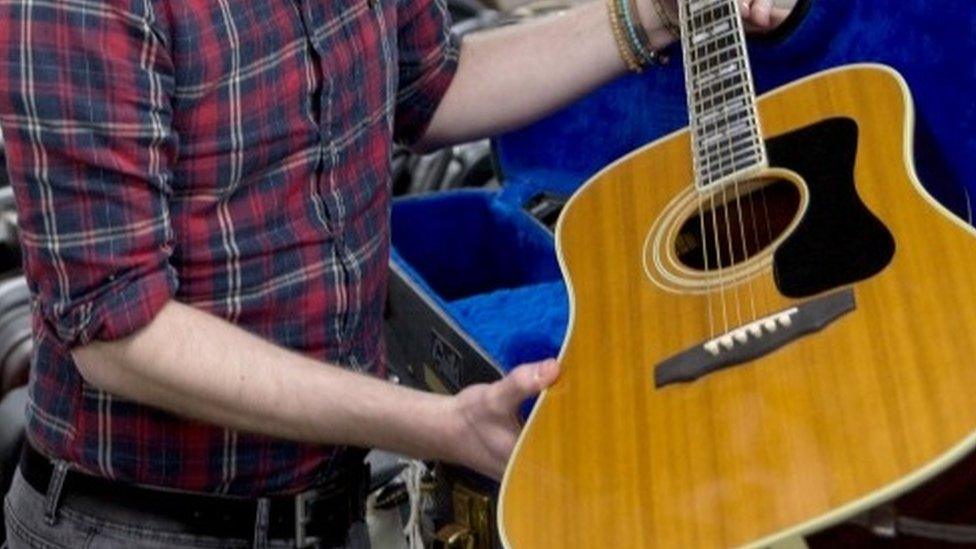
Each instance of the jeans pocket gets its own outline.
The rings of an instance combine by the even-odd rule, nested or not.
[[[7,538],[7,549],[75,549],[88,546],[90,538],[90,531],[68,521],[60,520],[51,526],[45,519],[45,498],[25,482],[18,469],[4,503]]]

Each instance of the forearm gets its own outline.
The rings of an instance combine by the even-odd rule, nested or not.
[[[316,361],[281,348],[209,314],[175,302],[169,302],[148,327],[127,338],[114,342],[98,342],[75,350],[74,356],[82,373],[90,383],[113,394],[183,416],[239,430],[312,443],[341,444],[383,448],[419,457],[451,459],[445,441],[451,438],[450,398],[408,389]]]
[[[426,149],[498,134],[525,125],[562,107],[602,84],[624,73],[626,69],[613,36],[605,2],[594,1],[559,15],[536,22],[470,35],[464,41],[455,78],[442,101],[419,148]],[[654,47],[663,48],[673,39],[648,4],[649,0],[640,0],[641,17]]]

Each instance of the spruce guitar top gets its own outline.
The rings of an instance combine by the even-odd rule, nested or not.
[[[917,181],[912,160],[913,111],[908,86],[894,70],[878,65],[846,66],[811,76],[756,99],[734,0],[681,0],[681,18],[691,127],[640,149],[601,171],[572,198],[557,226],[557,249],[572,301],[571,326],[561,353],[562,378],[542,396],[520,439],[503,481],[498,518],[503,541],[512,548],[566,547],[599,548],[762,546],[826,527],[897,496],[940,472],[974,447],[976,426],[976,232],[934,201]]]

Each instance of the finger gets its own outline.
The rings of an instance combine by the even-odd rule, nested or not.
[[[743,19],[747,20],[750,18],[751,10],[751,5],[750,0],[740,0],[738,3],[740,14]]]
[[[770,18],[772,7],[772,0],[753,0],[748,17],[754,24],[762,28],[768,28],[770,25]]]
[[[553,383],[558,376],[558,364],[554,359],[520,366],[509,373],[505,378],[498,382],[497,386],[498,396],[506,407],[516,408],[526,399],[535,395]]]
[[[787,19],[791,12],[789,8],[773,7],[770,14],[770,26],[774,28],[779,26],[781,24]]]

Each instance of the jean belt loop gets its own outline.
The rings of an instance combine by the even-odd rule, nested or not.
[[[48,526],[54,526],[57,521],[60,502],[65,480],[69,469],[67,462],[59,460],[53,461],[53,469],[45,497],[44,516],[46,522]]]
[[[294,499],[295,507],[295,547],[298,549],[309,549],[321,547],[321,540],[317,537],[307,535],[306,529],[311,521],[311,506],[318,493],[314,490],[310,490],[296,495]]]
[[[268,534],[270,518],[270,500],[267,498],[259,498],[257,501],[255,517],[255,523],[253,539],[253,549],[265,549],[268,545]]]

